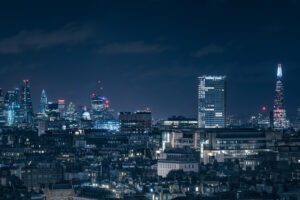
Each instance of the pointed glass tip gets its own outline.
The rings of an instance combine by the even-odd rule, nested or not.
[[[281,64],[278,64],[277,73],[277,78],[282,78],[282,69]]]

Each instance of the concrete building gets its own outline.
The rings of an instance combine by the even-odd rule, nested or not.
[[[182,170],[185,172],[198,172],[199,170],[199,160],[196,152],[193,150],[189,148],[175,148],[173,149],[167,149],[162,153],[160,155],[157,166],[157,172],[158,176],[165,177],[167,177],[168,173],[173,170]]]

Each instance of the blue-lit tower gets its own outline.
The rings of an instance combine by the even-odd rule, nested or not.
[[[97,93],[92,93],[91,98],[91,105],[92,109],[91,116],[93,123],[93,128],[96,129],[107,129],[115,131],[119,129],[119,125],[118,121],[114,119],[112,112],[109,105],[109,101],[106,97],[102,95],[103,89],[100,84],[100,81],[98,81],[99,92]]]
[[[47,98],[47,96],[45,91],[43,88],[41,95],[40,103],[39,108],[39,113],[46,113],[48,103]]]
[[[32,126],[34,121],[34,114],[33,109],[31,96],[30,91],[29,80],[23,80],[23,83],[21,91],[21,106],[23,114],[23,122],[26,123],[27,126]]]
[[[21,126],[23,116],[22,113],[20,98],[20,92],[19,88],[15,88],[15,90],[9,91],[7,91],[7,92],[4,99],[4,105],[5,113],[4,111],[5,119],[5,125],[8,126],[17,127]]]

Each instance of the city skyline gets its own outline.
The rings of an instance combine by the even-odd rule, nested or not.
[[[256,112],[249,113],[245,114],[235,113],[228,112],[228,107],[231,107],[227,102],[228,95],[226,93],[225,98],[226,98],[225,103],[226,101],[225,115],[233,115],[237,117],[243,117],[240,119],[244,119],[244,120],[252,115],[255,115],[261,112],[262,107],[264,110],[262,111],[268,111],[273,112],[275,105],[270,106],[266,106],[267,104],[262,105],[257,107]],[[101,82],[101,86],[100,84],[101,80],[98,80],[91,89],[88,89],[91,91],[90,96],[90,98],[96,95],[97,91],[99,91],[102,95],[104,94],[104,90]],[[278,63],[276,69],[276,73],[277,81],[283,79],[282,76],[282,67],[281,63]],[[71,99],[66,101],[64,97],[63,96],[57,99],[54,99],[50,97],[49,103],[59,101],[63,99],[67,104],[76,102],[76,99]],[[35,100],[33,100],[34,113],[39,113],[39,111],[41,106],[41,102],[39,101],[35,102]],[[92,112],[93,108],[92,107],[91,102],[87,102],[87,104],[75,104],[76,108],[82,106],[87,108]],[[6,89],[1,88],[2,92],[2,94],[5,94],[5,92],[13,91],[13,90],[22,88],[23,86],[19,85],[21,86],[17,87],[5,90]],[[185,116],[194,118],[198,118],[199,117],[197,113],[193,113],[195,114],[186,114]],[[145,107],[138,107],[131,109],[134,110],[142,110],[150,107],[146,105]],[[205,75],[201,77],[222,77],[219,75]],[[168,117],[176,115],[177,114],[165,114],[167,115],[159,118],[168,118]],[[287,117],[288,120],[290,115],[294,121],[294,114],[292,111],[293,114],[289,115],[285,114]],[[41,93],[42,95],[46,95],[46,89],[42,89]],[[29,79],[25,79],[21,82],[25,83],[30,81],[31,82]],[[118,114],[118,112],[127,111],[132,111],[127,109],[128,110],[116,110]],[[227,80],[227,76],[224,76],[226,80]],[[40,96],[40,98],[46,98],[44,97]],[[108,97],[102,96],[106,99]],[[197,90],[199,93],[199,88]],[[106,102],[111,102],[107,100]],[[202,76],[198,77],[198,79]],[[155,113],[154,116],[156,117]],[[296,109],[297,111],[297,106]]]
[[[249,2],[219,1],[193,1],[189,3],[166,1],[147,1],[143,3],[136,1],[115,4],[112,2],[94,1],[84,4],[73,2],[73,4],[60,3],[59,9],[53,3],[22,2],[18,4],[4,3],[1,7],[1,18],[8,20],[1,22],[2,30],[0,37],[0,87],[6,90],[18,86],[20,80],[30,79],[32,84],[32,99],[36,110],[42,89],[46,90],[50,98],[72,101],[77,105],[89,105],[89,97],[97,80],[102,80],[106,97],[110,97],[113,108],[120,111],[150,107],[157,118],[163,118],[173,115],[197,116],[197,77],[202,74],[226,75],[228,79],[228,110],[229,114],[248,115],[256,113],[265,104],[269,110],[273,105],[273,90],[277,63],[283,63],[287,113],[291,116],[295,115],[299,97],[298,87],[300,83],[298,79],[300,61],[297,54],[299,43],[299,27],[295,25],[300,17],[297,9],[299,2],[292,1],[253,1]]]
[[[294,0],[176,0],[144,0],[36,1],[2,1],[0,9],[0,200],[183,200],[300,200],[300,95],[299,90],[300,58],[299,54],[300,38],[300,1]]]

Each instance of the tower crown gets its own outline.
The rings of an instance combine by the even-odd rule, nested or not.
[[[277,77],[278,79],[282,78],[282,69],[281,64],[278,64],[277,73]]]

